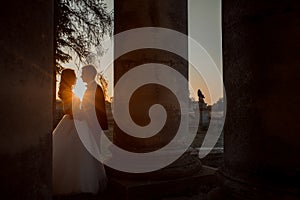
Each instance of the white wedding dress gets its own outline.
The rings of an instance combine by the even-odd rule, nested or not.
[[[65,195],[83,193],[89,193],[96,194],[104,190],[106,186],[106,176],[103,164],[97,160],[87,151],[82,142],[75,127],[74,120],[78,119],[72,119],[71,115],[66,114],[59,123],[53,132],[53,191],[54,195]],[[82,123],[82,121],[77,121],[78,123]],[[89,134],[88,132],[83,134]],[[79,104],[78,107],[79,110]]]

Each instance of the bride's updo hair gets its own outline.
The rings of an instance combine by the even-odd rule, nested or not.
[[[61,100],[65,101],[64,100],[70,96],[68,95],[72,95],[72,87],[75,85],[76,81],[76,75],[74,70],[72,69],[65,69],[62,71],[60,84],[59,87],[58,96]],[[67,93],[67,97],[66,95]]]

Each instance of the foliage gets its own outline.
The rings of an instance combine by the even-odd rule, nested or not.
[[[86,59],[93,50],[99,51],[99,46],[101,50],[101,42],[105,35],[112,35],[112,13],[108,12],[106,4],[103,0],[55,0],[55,9],[54,7],[55,15],[55,45],[56,53],[55,51],[56,69],[58,73],[63,69],[62,63],[68,62],[72,59],[71,55],[75,55],[81,63],[87,63]]]
[[[108,99],[108,92],[107,94],[108,87],[108,82],[107,80],[102,73],[100,73],[97,78],[99,81],[103,90],[104,96],[107,101]]]

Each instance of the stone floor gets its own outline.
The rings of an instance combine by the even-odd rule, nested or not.
[[[165,196],[158,198],[151,198],[147,199],[143,198],[143,200],[207,200],[207,194],[213,189],[217,186],[214,179],[213,178],[214,176],[209,178],[205,181],[199,186],[196,183],[196,188],[192,189],[190,187],[192,183],[193,182],[187,183],[184,184],[189,184],[189,188],[189,189],[175,195],[170,196]],[[66,196],[54,197],[53,200],[125,200],[121,195],[116,192],[116,190],[109,186],[105,193],[96,195],[87,194],[83,194],[70,196]],[[211,170],[216,170],[216,168],[212,168],[208,166],[205,167]],[[151,193],[155,192],[150,190],[152,189],[149,189],[145,191],[149,191],[149,197]],[[125,199],[127,200],[131,200],[132,199]],[[159,192],[158,195],[160,196]]]
[[[53,200],[119,200],[121,199],[115,196],[111,193],[106,193],[108,194],[100,195],[94,195],[84,194],[71,196],[65,197],[54,197]],[[176,196],[172,196],[160,198],[152,199],[150,200],[207,200],[207,194],[200,192],[197,194],[184,194]]]
[[[206,200],[209,198],[207,198],[209,191],[211,191],[215,186],[212,188],[208,186],[202,186],[195,190],[191,191],[187,191],[183,193],[175,195],[166,196],[158,198],[147,198],[147,200]],[[70,196],[65,196],[53,197],[53,200],[124,200],[125,198],[124,199],[119,196],[121,195],[116,194],[116,192],[108,189],[105,193],[96,195],[87,194],[83,194]],[[143,200],[146,200],[144,197]],[[125,199],[128,200],[132,200],[130,199]],[[151,191],[148,192],[151,193]]]

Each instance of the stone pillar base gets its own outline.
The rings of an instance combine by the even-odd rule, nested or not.
[[[106,171],[108,175],[108,177],[114,177],[123,179],[140,180],[148,181],[149,180],[165,180],[176,179],[190,176],[196,173],[202,169],[202,165],[197,153],[195,153],[191,150],[190,152],[190,150],[185,153],[177,160],[173,163],[166,167],[154,172],[144,173],[129,173],[123,172],[113,169],[109,167],[106,167]]]
[[[170,195],[178,195],[183,194],[187,192],[198,192],[203,184],[206,187],[215,187],[217,183],[217,179],[215,175],[216,170],[203,165],[202,169],[195,173],[185,177],[175,178],[167,180],[138,180],[126,179],[114,177],[109,179],[109,191],[113,191],[115,195],[118,192],[118,199],[123,200],[137,200],[144,199],[144,200],[163,197]]]

